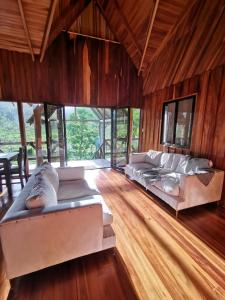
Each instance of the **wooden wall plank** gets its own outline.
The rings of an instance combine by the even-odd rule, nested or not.
[[[197,94],[193,127],[192,134],[192,140],[191,147],[185,151],[180,151],[186,153],[190,152],[193,156],[206,157],[212,160],[215,167],[225,171],[225,99],[225,66],[220,66],[215,69],[189,79],[148,95],[144,97],[143,104],[143,114],[142,126],[144,134],[143,134],[140,147],[142,152],[150,149],[163,150],[163,147],[160,143],[160,138],[163,102],[180,97],[188,96],[192,94]],[[225,205],[225,183],[224,185],[223,199]],[[179,152],[177,148],[175,152]],[[173,90],[173,95],[171,94]]]
[[[33,63],[30,59],[29,55],[5,50],[0,50],[0,62],[2,71],[0,75],[1,99],[8,100],[32,102],[48,102],[54,104],[62,104],[86,106],[101,106],[140,107],[142,95],[142,78],[137,76],[137,71],[123,47],[118,44],[113,44],[102,41],[98,41],[82,37],[78,37],[74,40],[70,40],[66,34],[61,34],[48,49],[46,52],[44,61],[41,63],[37,61]]]

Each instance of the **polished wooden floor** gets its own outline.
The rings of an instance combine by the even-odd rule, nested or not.
[[[131,182],[117,171],[107,170],[86,171],[88,180],[95,182],[112,211],[114,216],[113,226],[117,236],[117,247],[115,251],[106,251],[49,268],[17,279],[12,282],[12,288],[9,295],[9,299],[99,299],[135,299],[137,294],[139,299],[225,299],[225,262],[223,256],[225,252],[225,226],[224,209],[211,205],[185,211],[181,213],[177,221],[174,216],[173,211],[150,195],[146,194],[139,186]],[[2,279],[2,287],[0,287],[0,295],[7,292],[7,281]]]

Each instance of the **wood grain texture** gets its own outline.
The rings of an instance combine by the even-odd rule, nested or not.
[[[146,95],[155,91],[195,76],[203,73],[225,63],[225,46],[224,42],[225,28],[225,2],[218,0],[213,1],[209,0],[200,0],[198,1],[190,2],[191,9],[188,9],[181,21],[172,28],[172,32],[158,48],[155,53],[157,53],[149,63],[143,75],[144,81],[144,94]]]
[[[157,150],[163,150],[163,147],[160,143],[160,138],[162,118],[162,108],[165,101],[182,97],[197,93],[197,97],[192,134],[192,139],[190,150],[191,154],[198,157],[205,157],[211,159],[213,162],[215,167],[220,169],[225,170],[225,120],[224,116],[225,110],[225,103],[224,99],[225,95],[225,67],[221,66],[211,71],[206,72],[201,75],[191,78],[179,83],[163,89],[149,95],[144,98],[143,107],[143,118],[142,123],[143,133],[141,137],[141,149],[144,151],[152,148]],[[225,201],[225,188],[224,186],[223,199]]]
[[[12,283],[12,288],[8,298],[8,300],[22,300],[26,299],[39,300],[61,299],[68,300],[78,299],[83,300],[103,300],[107,299],[112,300],[116,299],[121,300],[137,300],[135,292],[130,282],[126,273],[120,257],[118,253],[111,250],[106,251],[76,259],[41,271],[16,279]]]
[[[114,218],[113,227],[115,231],[117,239],[117,248],[126,266],[133,284],[140,299],[224,299],[225,295],[225,261],[182,225],[183,221],[178,221],[167,212],[156,204],[153,197],[148,195],[116,171],[100,171],[96,178],[97,184],[99,189],[113,213]],[[195,214],[195,222],[198,223],[199,231],[201,231],[201,225],[209,223],[209,217],[205,218],[200,214],[198,218]],[[221,230],[225,228],[224,219],[221,218],[222,223]],[[209,231],[205,236],[210,235],[210,226]],[[212,213],[211,217],[214,218]]]
[[[106,22],[106,21],[99,8],[92,0],[90,3],[69,29],[70,31],[82,34],[84,34],[114,41],[116,41],[116,39],[114,35]]]
[[[41,63],[37,61],[33,64],[28,55],[4,50],[0,50],[0,63],[2,72],[0,74],[1,98],[5,100],[23,101],[30,102],[47,102],[56,104],[102,106],[128,106],[139,107],[142,94],[142,79],[137,76],[137,72],[131,60],[121,45],[88,39],[81,37],[71,40],[70,41],[66,33],[62,33],[54,42],[50,48],[46,52],[44,61]]]
[[[77,18],[88,5],[90,2],[90,0],[81,0],[79,1],[69,1],[70,2],[60,14],[54,21],[52,25],[52,26],[48,41],[48,46],[50,46],[56,37],[60,34],[62,30],[68,30],[72,25]],[[65,3],[67,1],[63,1],[65,6]]]
[[[117,248],[114,256],[111,251],[107,251],[74,260],[19,278],[12,282],[13,289],[11,290],[9,299],[30,299],[39,300],[60,299],[71,300],[76,299],[85,300],[122,299],[131,300],[136,299],[135,294],[137,293],[140,299],[224,299],[224,280],[225,264],[221,256],[225,257],[225,219],[224,210],[212,204],[186,210],[181,212],[177,221],[174,217],[174,212],[168,205],[154,197],[137,184],[129,181],[120,173],[108,169],[86,171],[86,177],[90,183],[96,183],[99,189],[113,213],[114,219],[113,225],[117,239]],[[9,282],[5,279],[0,286],[0,295],[7,295],[9,287]],[[221,255],[219,256],[206,245],[206,243]],[[19,192],[15,190],[15,195]]]
[[[7,49],[13,51],[17,51],[21,52],[30,53],[30,46],[27,42],[27,34],[25,33],[17,1],[13,0],[0,0],[0,17],[1,21],[0,32],[0,48]],[[48,15],[48,11],[51,5],[51,0],[41,0],[37,1],[23,0],[20,1],[23,8],[23,12],[25,19],[28,32],[29,30],[30,41],[34,54],[39,54],[41,46],[46,22]]]

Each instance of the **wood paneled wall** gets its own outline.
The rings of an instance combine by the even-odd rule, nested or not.
[[[162,112],[163,102],[197,93],[197,98],[195,108],[194,120],[192,132],[192,138],[190,152],[193,156],[205,157],[212,160],[216,168],[225,170],[225,66],[221,66],[211,71],[208,71],[200,75],[163,89],[144,97],[143,101],[142,124],[143,131],[141,138],[141,150],[145,151],[149,149],[163,150],[164,148],[160,143],[160,139],[162,116]],[[225,198],[225,187],[224,189],[224,200]]]
[[[192,77],[201,74],[206,71],[216,68],[217,66],[225,64],[225,1],[217,0],[188,0],[188,6],[182,16],[180,16],[178,23],[168,34],[161,44],[150,59],[149,64],[146,68],[143,75],[144,81],[144,94],[147,95],[158,90]]]
[[[137,72],[131,60],[124,49],[121,45],[79,37],[74,40],[69,40],[67,34],[61,34],[47,51],[44,60],[41,64],[37,58],[34,64],[29,55],[5,50],[0,50],[0,99],[33,102],[47,102],[56,104],[102,106],[126,106],[139,107],[141,102],[142,92],[142,79],[137,76]]]

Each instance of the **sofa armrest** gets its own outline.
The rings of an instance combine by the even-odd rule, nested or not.
[[[180,196],[185,200],[179,204],[183,207],[179,209],[182,209],[195,206],[220,200],[222,192],[223,186],[224,175],[224,171],[220,170],[212,169],[213,175],[211,179],[207,183],[207,178],[208,174],[200,174],[202,181],[198,175],[199,174],[191,175],[182,175],[180,179]],[[204,176],[206,180],[206,183],[204,183]]]
[[[58,174],[59,178],[60,181],[67,180],[72,180],[83,179],[84,177],[84,167],[61,167],[56,169]]]
[[[9,279],[35,271],[78,257],[102,250],[103,228],[103,220],[102,205],[97,201],[93,202],[87,200],[75,202],[56,205],[58,206],[46,209],[44,213],[25,218],[3,222],[0,226],[1,242],[4,255],[7,276]]]
[[[129,156],[129,163],[138,163],[145,162],[145,158],[147,154],[147,152],[141,152],[139,153],[131,153]]]

